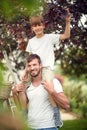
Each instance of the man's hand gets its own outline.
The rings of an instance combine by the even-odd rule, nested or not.
[[[51,94],[56,91],[54,89],[53,81],[42,81],[42,85],[44,85],[44,87],[47,91],[50,95]]]
[[[58,105],[62,108],[66,110],[67,111],[69,111],[70,107],[69,102],[67,98],[63,92],[57,93],[54,89],[54,88],[52,80],[51,82],[47,81],[43,81],[42,83],[44,86],[44,87],[51,96],[56,103]]]
[[[19,92],[24,92],[26,88],[27,87],[23,84],[16,84],[13,89],[12,91],[14,95],[15,94]]]

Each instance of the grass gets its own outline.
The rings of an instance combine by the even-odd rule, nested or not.
[[[63,121],[63,127],[58,130],[87,130],[87,119],[80,119],[78,120],[73,120]]]

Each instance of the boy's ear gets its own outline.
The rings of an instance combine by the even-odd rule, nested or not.
[[[31,28],[31,32],[34,33],[33,28],[32,26]]]
[[[45,28],[45,24],[43,24],[44,29]]]

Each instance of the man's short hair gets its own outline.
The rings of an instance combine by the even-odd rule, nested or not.
[[[36,54],[30,54],[27,58],[27,63],[30,63],[33,59],[37,59],[39,64],[41,64],[41,60],[39,56]]]

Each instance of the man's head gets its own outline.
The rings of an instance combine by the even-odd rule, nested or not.
[[[36,77],[41,73],[42,67],[41,61],[40,57],[36,54],[32,54],[28,56],[27,59],[27,71],[31,76],[32,77]]]
[[[45,26],[44,22],[43,17],[39,15],[40,16],[34,16],[30,18],[30,23],[32,31],[38,36],[39,35],[43,35]]]

